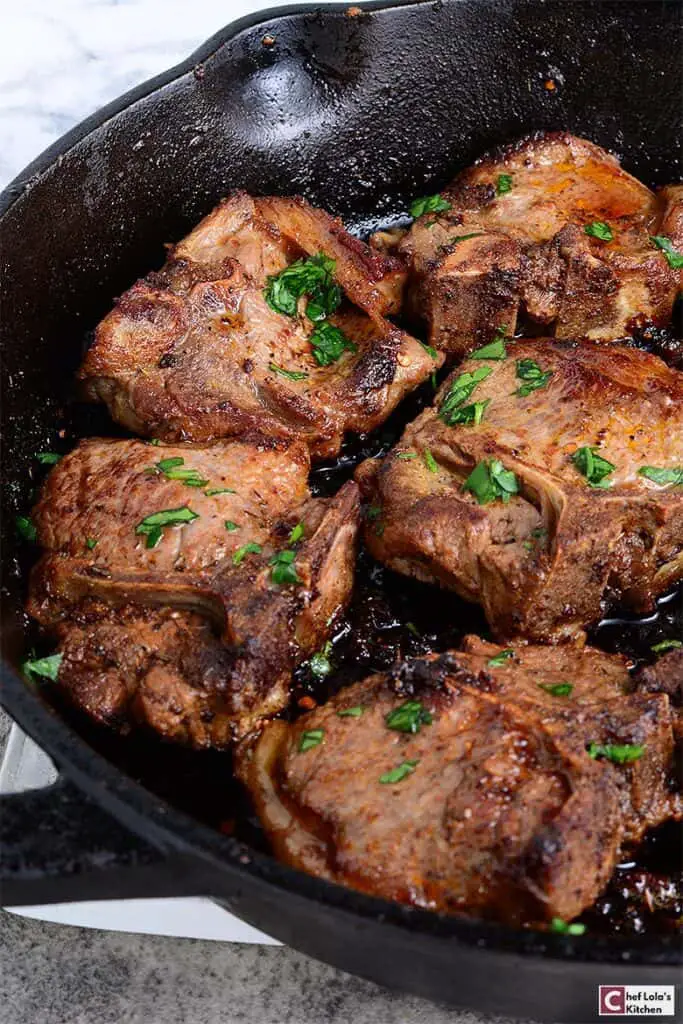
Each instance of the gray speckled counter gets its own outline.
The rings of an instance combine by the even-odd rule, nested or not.
[[[111,932],[45,923],[0,911],[0,1024],[239,1024],[482,1024],[493,1019],[438,1006],[421,999],[393,993],[322,964],[285,947],[271,947]],[[9,720],[0,710],[0,751],[4,748]]]

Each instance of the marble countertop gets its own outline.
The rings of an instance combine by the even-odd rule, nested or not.
[[[289,949],[105,932],[48,924],[0,912],[0,1024],[204,1024],[284,1024],[346,1024],[481,1024],[481,1016],[449,1010],[416,998],[394,994],[316,962]],[[223,25],[261,6],[280,6],[284,0],[191,0],[22,0],[21,4],[3,6],[0,40],[0,188],[46,147],[85,116],[138,83],[180,61]],[[9,721],[0,711],[0,750]]]

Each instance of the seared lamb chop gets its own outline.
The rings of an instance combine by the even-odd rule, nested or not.
[[[552,328],[545,332],[563,338],[614,339],[631,335],[636,327],[651,323],[663,326],[670,321],[673,304],[680,286],[683,246],[683,187],[664,188],[658,196],[622,170],[614,157],[593,144],[566,134],[541,133],[484,157],[462,173],[442,194],[442,210],[421,215],[398,248],[411,267],[410,302],[414,313],[428,321],[432,346],[460,357],[480,345],[502,324],[514,334],[520,308],[535,322]]]
[[[114,418],[137,433],[169,439],[203,440],[238,435],[253,428],[269,435],[304,440],[317,457],[336,455],[346,431],[366,432],[381,424],[402,398],[440,365],[418,342],[384,319],[383,314],[396,309],[402,276],[400,264],[379,255],[344,231],[340,222],[296,199],[253,199],[240,192],[224,202],[171,252],[163,270],[136,283],[102,322],[80,372],[89,396],[106,402]]]
[[[365,539],[372,554],[393,569],[452,589],[468,600],[481,603],[497,637],[521,635],[538,640],[555,641],[575,636],[600,616],[605,603],[620,602],[640,612],[651,608],[654,598],[683,577],[683,375],[641,349],[537,339],[506,344],[500,338],[464,363],[443,385],[435,404],[410,425],[384,461],[366,461],[356,473],[369,503]]]
[[[466,650],[406,662],[389,675],[375,675],[340,692],[333,700],[291,724],[270,722],[257,740],[244,743],[238,751],[238,773],[248,789],[277,856],[309,872],[390,899],[446,911],[459,911],[513,922],[574,917],[592,902],[612,875],[623,840],[638,838],[644,827],[681,812],[668,787],[672,740],[667,697],[637,699],[623,693],[629,678],[624,658],[590,650],[520,647],[514,652],[470,638]],[[636,766],[648,759],[643,773],[654,788],[649,804],[641,800]]]
[[[352,585],[358,515],[357,488],[347,483],[333,499],[311,499],[306,483],[310,460],[305,445],[252,439],[203,445],[154,446],[140,441],[85,440],[51,472],[33,516],[39,541],[48,551],[34,571],[28,611],[60,636],[64,655],[58,681],[90,713],[115,725],[140,716],[168,737],[221,746],[286,705],[292,668],[327,639],[331,621],[348,600]],[[93,601],[124,608],[120,615],[96,610]],[[210,620],[226,647],[224,651],[201,619]],[[97,678],[88,684],[88,665],[100,665]]]

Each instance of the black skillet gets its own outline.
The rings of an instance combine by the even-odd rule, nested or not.
[[[462,0],[458,2],[282,9],[245,19],[220,32],[183,64],[142,86],[88,119],[47,150],[8,187],[1,199],[4,472],[2,623],[4,705],[56,762],[61,779],[49,789],[2,798],[4,905],[96,898],[206,894],[283,942],[355,974],[439,1000],[522,1017],[578,1022],[596,1019],[599,984],[674,984],[681,951],[674,937],[588,935],[572,938],[455,919],[379,901],[300,874],[276,862],[241,836],[222,835],[149,791],[145,770],[117,760],[114,746],[52,706],[17,674],[31,634],[22,609],[32,551],[15,536],[14,516],[28,507],[38,479],[34,452],[73,443],[72,432],[114,432],[106,417],[72,412],[72,381],[86,335],[120,291],[161,259],[162,243],[177,239],[233,186],[259,193],[300,193],[339,214],[360,231],[401,218],[411,197],[435,191],[486,148],[537,129],[569,129],[621,154],[626,168],[652,186],[681,177],[680,100],[681,4],[672,2],[524,2],[520,0]],[[178,762],[193,780],[190,760]],[[197,784],[196,807],[207,796]]]

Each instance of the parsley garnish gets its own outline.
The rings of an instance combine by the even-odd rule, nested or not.
[[[321,253],[312,257],[298,260],[276,275],[270,276],[264,294],[268,305],[277,312],[293,317],[297,314],[298,300],[305,295],[309,296],[306,312],[309,319],[316,321],[324,319],[335,311],[341,303],[343,293],[332,277],[335,267],[335,261]]]
[[[474,232],[463,235],[455,236],[449,239],[445,246],[440,247],[443,249],[448,249],[448,248],[456,245],[461,242],[476,237],[484,236],[484,232]]]
[[[608,242],[613,240],[613,233],[609,224],[601,221],[596,221],[589,224],[585,225],[584,230],[586,234],[599,240]]]
[[[658,654],[671,650],[683,648],[683,641],[672,639],[665,640],[651,646],[652,652]]]
[[[340,358],[344,351],[357,352],[357,346],[344,333],[341,329],[327,322],[321,322],[310,335],[309,340],[313,349],[313,354],[319,365],[326,366],[335,362]]]
[[[438,473],[438,465],[434,457],[429,449],[425,449],[423,453],[424,461],[428,469],[432,473]]]
[[[57,680],[59,670],[63,657],[62,652],[39,659],[28,660],[23,663],[22,670],[25,675],[36,676],[49,679],[54,682]]]
[[[554,684],[548,684],[538,683],[539,687],[551,695],[557,697],[569,697],[573,690],[573,684],[566,682],[562,683]]]
[[[579,922],[569,923],[560,918],[556,917],[550,921],[550,930],[555,933],[574,936],[579,936],[584,934],[586,930],[586,925]]]
[[[239,526],[233,521],[228,521],[224,522],[225,528],[228,532],[233,532],[239,529]]]
[[[378,781],[382,784],[392,784],[400,782],[414,771],[419,762],[419,758],[402,762],[399,766],[380,776]]]
[[[573,463],[579,472],[583,474],[591,487],[605,489],[610,487],[610,482],[604,479],[615,470],[616,466],[600,456],[597,449],[585,446],[578,449],[571,457]]]
[[[44,452],[36,453],[35,457],[42,465],[53,465],[61,461],[62,455],[57,453],[47,451],[49,452]]]
[[[486,400],[473,403],[463,406],[455,411],[451,416],[449,420],[449,425],[466,424],[478,425],[482,422],[485,410],[490,403],[491,399]]]
[[[304,752],[317,746],[323,742],[324,736],[324,729],[315,729],[313,730],[306,730],[301,735],[299,745],[299,752]]]
[[[163,474],[167,479],[180,481],[187,486],[194,487],[203,487],[208,483],[207,479],[202,478],[197,470],[186,468],[181,468],[184,464],[184,457],[170,457],[160,461],[153,467],[147,470],[146,473],[154,475]]]
[[[440,194],[437,194],[420,198],[413,201],[410,206],[410,213],[413,218],[416,219],[426,213],[438,213],[445,212],[451,209],[451,204],[442,198]]]
[[[306,372],[300,371],[290,371],[278,366],[271,362],[269,365],[269,370],[292,381],[299,381],[305,379],[310,375]]]
[[[86,546],[89,550],[93,550],[96,546],[98,542],[98,538],[88,537],[86,539]]]
[[[236,550],[233,555],[232,560],[234,565],[240,565],[248,554],[261,554],[262,548],[260,544],[253,542],[249,542]]]
[[[587,746],[587,751],[590,757],[594,759],[603,758],[607,759],[616,764],[622,765],[637,761],[643,754],[645,749],[645,745],[630,744],[601,744],[592,742]]]
[[[672,240],[665,236],[650,236],[650,241],[659,249],[663,252],[671,269],[679,269],[683,268],[683,254],[679,253],[673,246]]]
[[[288,543],[290,546],[295,544],[303,538],[305,526],[303,522],[298,522],[290,532],[288,539]]]
[[[512,176],[507,174],[500,174],[498,177],[496,187],[496,192],[498,196],[508,193],[512,190],[513,180]]]
[[[401,452],[396,455],[397,459],[406,460],[412,460],[417,458],[417,453],[413,452]]]
[[[323,678],[330,674],[333,667],[329,656],[331,652],[332,646],[329,640],[321,650],[315,653],[309,660],[309,666],[312,673],[318,678]]]
[[[299,583],[302,581],[297,573],[294,563],[296,556],[296,552],[292,550],[286,549],[273,556],[269,561],[269,565],[272,566],[271,575],[272,582],[278,585],[283,585]]]
[[[673,485],[676,486],[683,486],[683,467],[661,468],[649,466],[643,466],[638,470],[638,474],[648,479],[661,486]]]
[[[385,717],[385,722],[388,728],[396,731],[414,734],[418,733],[423,725],[432,725],[433,717],[420,701],[410,700],[390,712]]]
[[[515,391],[516,396],[525,397],[534,391],[546,387],[549,381],[553,375],[553,371],[542,371],[541,367],[533,359],[522,359],[516,361],[516,374],[518,379],[525,382]]]
[[[233,489],[229,488],[225,487],[226,488],[210,488],[205,490],[204,492],[206,496],[215,496],[220,494],[227,493],[235,494],[237,492]]]
[[[501,325],[496,330],[492,341],[488,344],[475,350],[470,354],[470,358],[481,360],[504,360],[507,356],[507,352],[505,343],[506,339],[506,326]]]
[[[463,484],[463,490],[470,491],[481,506],[499,499],[504,503],[508,503],[512,495],[519,493],[519,483],[515,473],[506,469],[500,460],[494,459],[479,462]]]
[[[135,528],[135,534],[146,536],[146,548],[153,548],[158,544],[162,536],[163,528],[167,526],[186,524],[200,517],[186,505],[179,508],[159,511],[144,518]]]
[[[36,528],[29,516],[17,515],[15,522],[17,531],[24,540],[31,542],[35,542],[37,534]]]
[[[458,413],[460,409],[471,396],[477,385],[488,377],[492,372],[492,368],[487,366],[475,369],[472,373],[466,372],[459,375],[450,386],[440,407],[439,416],[447,425],[452,426],[459,422]]]
[[[349,717],[356,718],[362,715],[364,710],[362,706],[355,706],[349,708],[338,711],[337,714],[338,717]]]
[[[514,649],[505,649],[495,656],[488,660],[488,667],[502,667],[509,659],[514,657]]]

